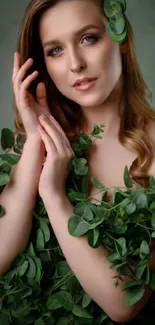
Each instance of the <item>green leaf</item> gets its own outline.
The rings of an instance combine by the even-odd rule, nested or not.
[[[72,297],[70,293],[66,291],[61,291],[59,294],[62,300],[63,304],[63,308],[64,308],[69,311],[72,311],[74,303]]]
[[[81,201],[82,199],[86,199],[87,197],[87,195],[85,193],[73,191],[70,191],[68,194],[68,196],[71,201],[72,202],[77,201]]]
[[[2,186],[8,184],[10,181],[10,176],[4,173],[0,173],[0,186]]]
[[[106,28],[106,32],[109,37],[114,41],[119,43],[123,43],[125,40],[127,36],[127,28],[125,25],[125,28],[122,34],[118,35],[115,33],[113,31],[110,26],[110,23],[107,23]]]
[[[31,256],[36,256],[34,250],[33,244],[34,243],[30,242],[28,247],[26,251],[27,254]]]
[[[152,233],[151,237],[154,238],[155,238],[155,231],[153,232]]]
[[[89,203],[85,202],[79,202],[73,210],[74,213],[78,216],[82,216],[86,221],[90,221],[93,220],[93,213],[89,205]]]
[[[127,250],[126,243],[126,239],[123,237],[122,237],[118,239],[117,238],[117,242],[121,248],[122,252],[121,250],[121,255],[124,256],[126,254]]]
[[[63,302],[62,300],[59,292],[58,292],[54,294],[49,297],[48,296],[47,305],[48,310],[53,310],[57,309],[61,307],[63,307]]]
[[[121,12],[122,12],[122,8],[119,2],[117,2],[113,0],[108,0],[110,1],[105,1],[104,9],[105,11],[105,15],[109,18],[113,17],[116,13]]]
[[[123,16],[119,17],[121,18],[115,19],[112,18],[109,23],[110,27],[114,33],[118,34],[119,35],[123,33],[125,26],[125,21]]]
[[[130,281],[126,282],[123,286],[122,284],[121,290],[123,291],[131,287],[135,287],[136,286],[137,288],[137,282],[135,281]]]
[[[107,314],[103,312],[96,320],[96,324],[99,325],[103,325],[103,321],[105,321],[108,317],[108,315]],[[105,325],[109,325],[107,324],[105,323]]]
[[[131,180],[128,168],[129,167],[125,166],[124,173],[124,183],[127,188],[133,188],[132,180]]]
[[[37,269],[36,265],[33,259],[34,258],[32,258],[28,256],[28,260],[29,264],[28,271],[26,272],[26,276],[31,279],[34,279],[36,277]]]
[[[127,8],[126,0],[118,0],[122,8],[122,11],[125,12]]]
[[[5,215],[5,211],[3,207],[0,205],[0,218],[4,216]]]
[[[40,227],[43,233],[44,237],[43,237],[45,241],[46,244],[50,239],[50,231],[48,226],[46,222],[46,221],[43,220],[45,219],[41,219],[39,220],[40,224]]]
[[[143,240],[141,243],[140,248],[140,255],[141,259],[144,259],[148,254],[149,256],[150,250],[149,246],[147,242],[148,241]]]
[[[82,235],[86,233],[87,231],[88,233],[89,227],[91,225],[84,220],[73,215],[74,216],[71,216],[68,222],[68,230],[71,235],[77,237]]]
[[[41,250],[44,249],[45,243],[44,235],[42,229],[39,228],[37,231],[36,244],[36,248],[37,250]]]
[[[93,223],[89,226],[89,230],[91,230],[95,228],[101,224],[102,224],[105,219],[104,214],[101,219],[101,217],[97,217],[93,219]]]
[[[84,175],[82,179],[81,187],[81,191],[86,194],[87,197],[88,195],[88,174],[86,175]]]
[[[75,316],[82,317],[84,318],[93,319],[93,318],[89,313],[88,311],[77,305],[74,305],[73,310],[72,311]]]
[[[89,295],[85,293],[82,300],[82,306],[83,308],[87,308],[90,303],[92,300],[92,299]]]
[[[26,259],[20,267],[19,266],[18,273],[21,278],[23,275],[24,275],[28,268],[29,264],[27,260]]]
[[[154,199],[151,204],[149,210],[150,208],[150,210],[155,216],[155,204]],[[154,193],[153,196],[154,198]]]
[[[99,246],[100,246],[101,242],[100,232],[98,228],[94,228],[93,230],[89,231],[88,236],[88,242],[91,247],[96,248]]]
[[[121,255],[119,253],[115,252],[116,253],[109,253],[108,257],[106,258],[112,263],[118,261],[121,259]]]
[[[147,266],[147,264],[145,263],[141,264],[140,263],[137,267],[136,265],[135,274],[136,276],[140,281],[142,277]]]
[[[136,210],[136,204],[132,202],[131,202],[126,206],[126,210],[127,214],[131,214],[135,212]]]
[[[61,291],[59,292],[54,294],[50,297],[49,297],[47,302],[48,308],[48,309],[52,310],[57,309],[61,307],[62,307],[69,311],[72,311],[74,303],[72,299],[72,297],[70,293],[66,291]]]
[[[145,287],[140,285],[138,285],[133,287],[132,287],[128,289],[128,292],[125,298],[125,302],[126,306],[130,307],[136,304],[143,296],[145,292]]]
[[[99,182],[93,177],[91,175],[90,179],[92,184],[97,188],[101,189],[105,189],[105,186]]]
[[[150,176],[149,179],[149,187],[154,190],[155,190],[155,178],[152,176]]]
[[[141,194],[137,197],[136,202],[136,204],[138,208],[139,209],[146,208],[148,206],[148,202],[147,195],[142,193],[139,193]]]
[[[143,278],[145,284],[148,285],[150,281],[150,270],[149,265],[148,263],[145,271],[145,275],[144,273],[145,276]]]
[[[63,276],[69,273],[71,270],[67,262],[65,261],[59,261],[56,266],[57,267],[57,271],[59,276]]]
[[[155,227],[155,214],[153,215],[151,215],[151,225],[154,229]]]
[[[10,149],[13,147],[14,143],[14,134],[11,130],[7,128],[3,128],[2,130],[1,137],[1,145],[3,150]]]
[[[18,155],[13,154],[9,153],[11,154],[1,154],[0,157],[3,161],[11,165],[13,165],[17,164],[20,159],[20,156]]]

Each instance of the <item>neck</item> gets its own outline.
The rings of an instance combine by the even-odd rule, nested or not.
[[[115,88],[107,99],[101,105],[94,107],[82,107],[81,106],[83,119],[82,120],[82,131],[86,133],[90,133],[92,130],[94,124],[101,125],[99,124],[104,124],[105,127],[103,128],[104,132],[103,134],[104,138],[113,138],[117,136],[118,136],[119,126],[120,128],[121,115],[124,109],[125,103],[124,99],[122,95],[122,89],[123,89],[121,80],[119,83]]]

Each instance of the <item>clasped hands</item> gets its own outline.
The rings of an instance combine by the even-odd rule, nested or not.
[[[47,197],[51,196],[51,198],[56,197],[62,197],[62,198],[66,196],[65,188],[65,184],[68,173],[68,162],[75,154],[71,147],[70,143],[65,133],[59,124],[51,114],[49,117],[46,117],[42,114],[39,118],[39,122],[38,129],[41,138],[44,143],[47,154],[46,160],[43,167],[40,177],[38,189],[39,193],[43,200]]]

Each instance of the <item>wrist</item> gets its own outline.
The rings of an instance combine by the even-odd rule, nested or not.
[[[41,149],[41,148],[45,150],[45,146],[43,141],[42,140],[38,134],[38,136],[36,135],[30,135],[28,136],[27,136],[25,144],[28,146]]]

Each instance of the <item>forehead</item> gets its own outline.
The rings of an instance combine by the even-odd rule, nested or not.
[[[104,26],[104,20],[103,16],[100,11],[99,7],[97,6],[93,0],[75,0],[73,1],[63,1],[59,2],[54,6],[48,9],[41,17],[39,26],[40,38],[45,40],[46,38],[48,41],[48,37],[53,38],[61,38],[66,35],[72,34],[82,27],[89,24],[97,24],[102,27]]]

